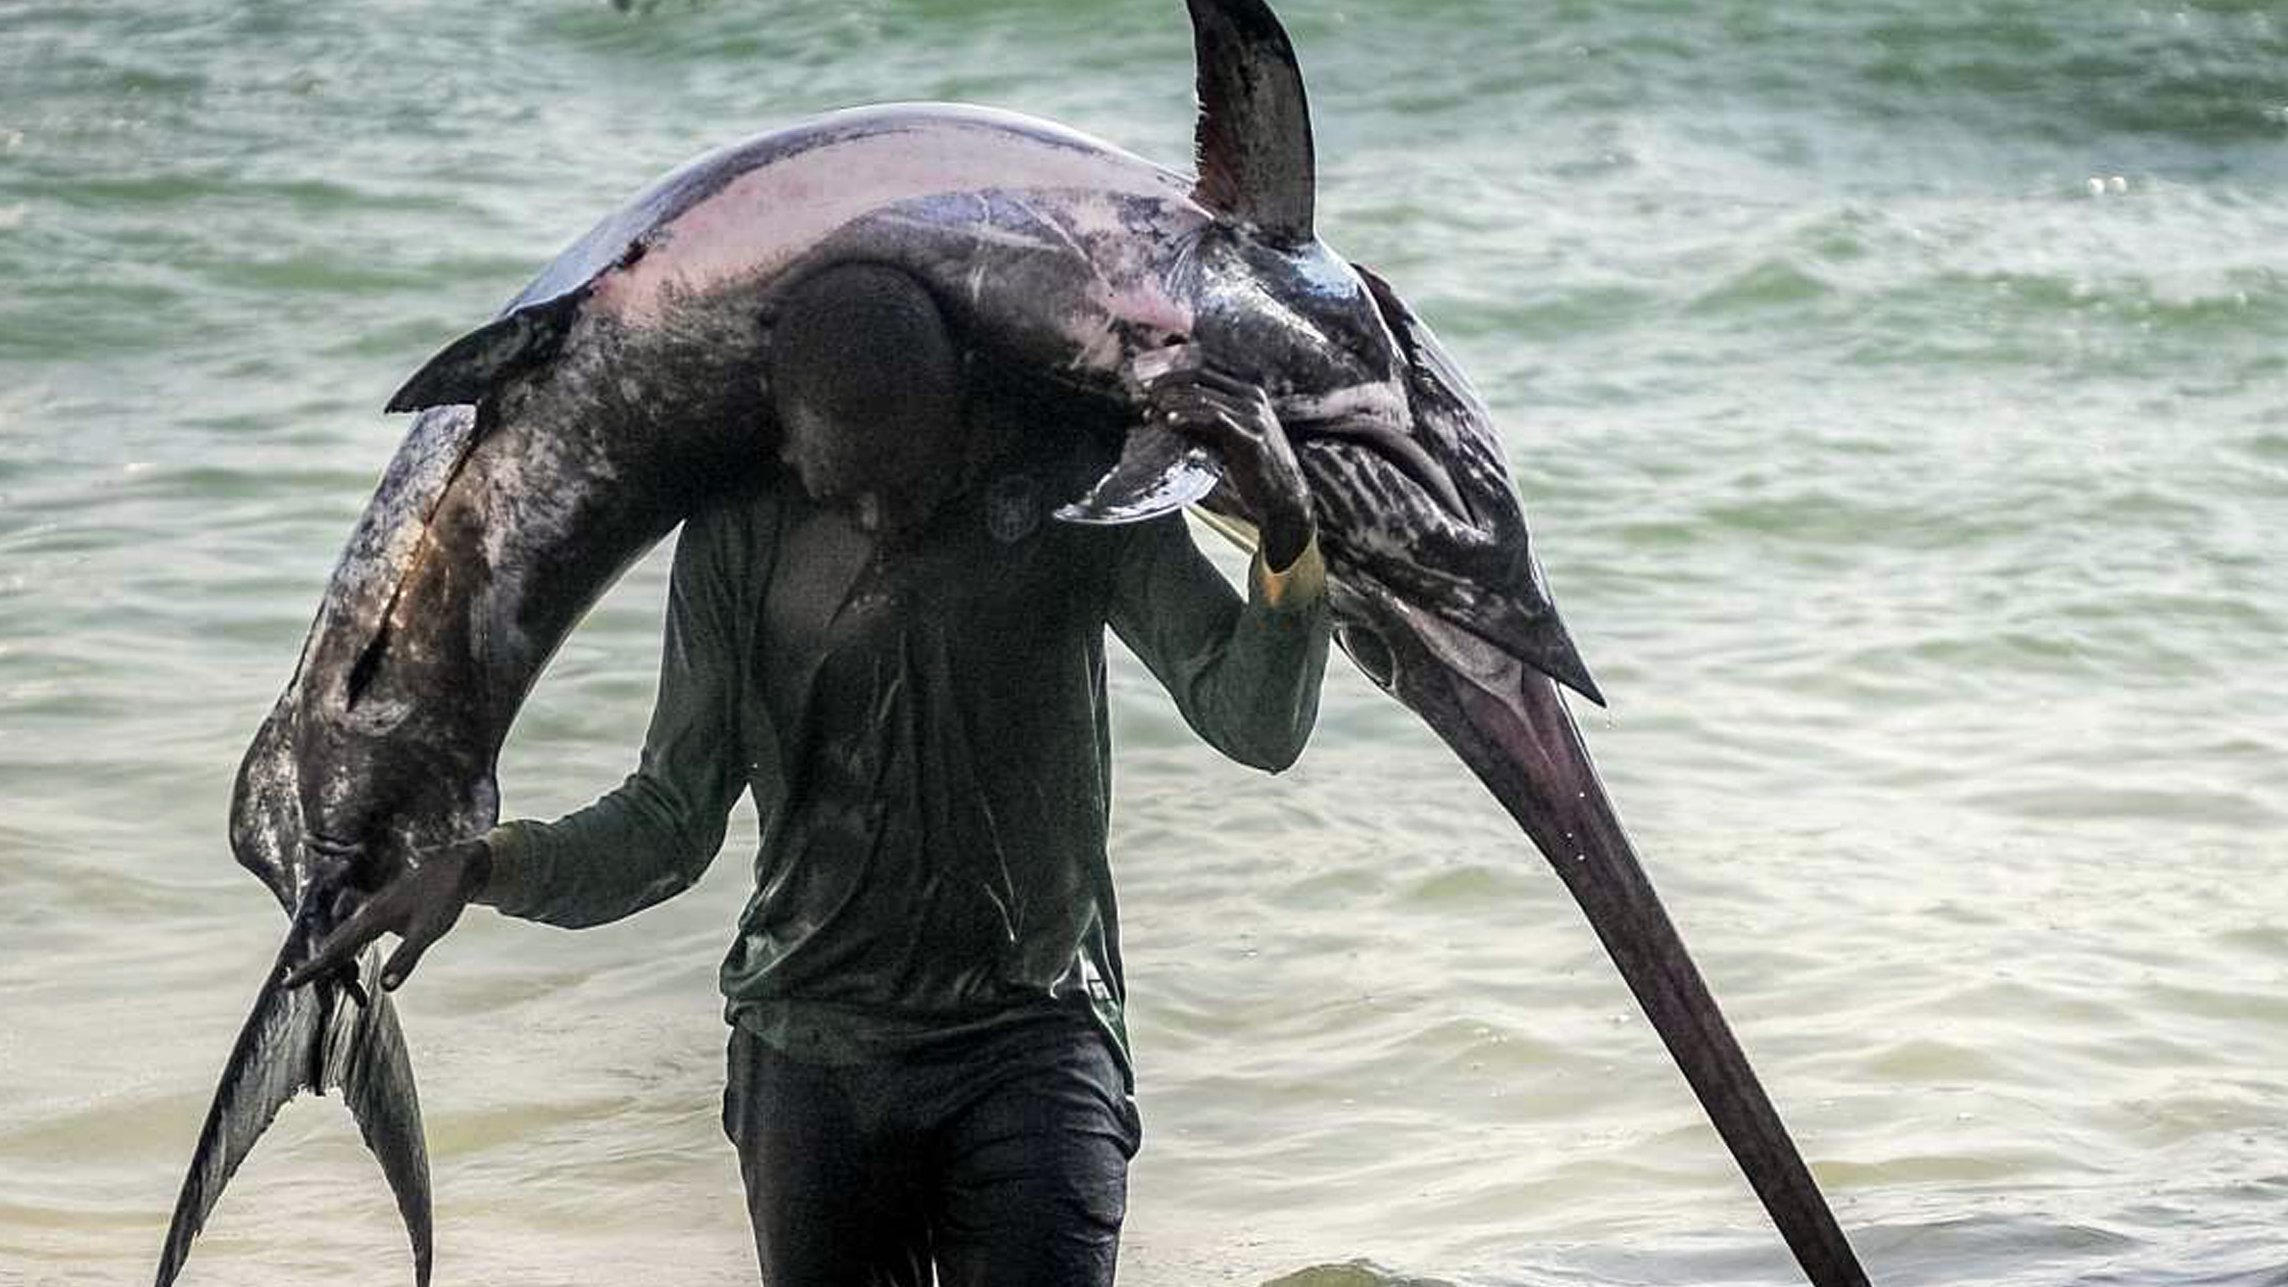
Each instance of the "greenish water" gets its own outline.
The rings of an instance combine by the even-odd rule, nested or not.
[[[1290,4],[1319,119],[1326,238],[1387,272],[1447,337],[1503,419],[1551,578],[1615,708],[1587,720],[1598,758],[1678,919],[1879,1283],[2288,1285],[2288,483],[2288,19],[2275,5],[1900,1]],[[147,1275],[208,1091],[283,922],[222,844],[230,772],[292,663],[324,577],[400,432],[378,404],[434,347],[490,312],[593,217],[684,156],[821,108],[892,97],[979,100],[1059,118],[1157,157],[1188,154],[1189,40],[1175,0],[657,4],[630,15],[584,0],[326,5],[13,2],[0,7],[0,1284],[121,1283]],[[1305,764],[1273,783],[1216,761],[1123,657],[1117,829],[1147,1143],[1134,1176],[1124,1281],[1143,1285],[1439,1281],[1480,1285],[1783,1283],[1791,1271],[1754,1202],[1541,859],[1420,726],[1339,663]],[[573,936],[477,916],[435,953],[405,1000],[437,1165],[440,1283],[752,1280],[735,1170],[715,1124],[722,1041],[711,982],[745,873],[746,824],[698,891],[626,923]],[[383,1184],[336,1105],[291,1109],[224,1201],[187,1283],[405,1282],[410,1272]],[[654,560],[595,612],[543,681],[503,765],[510,811],[540,815],[581,803],[629,768],[649,703],[662,579]]]

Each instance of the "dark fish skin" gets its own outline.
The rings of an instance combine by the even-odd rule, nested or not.
[[[1863,1287],[1868,1280],[1667,918],[1609,804],[1556,685],[1602,701],[1548,594],[1492,419],[1441,346],[1386,282],[1338,258],[1311,230],[1313,164],[1306,104],[1286,34],[1262,0],[1189,0],[1201,72],[1198,183],[1059,126],[980,108],[912,104],[837,113],[722,150],[669,175],[573,244],[496,318],[442,350],[390,402],[418,414],[333,574],[294,675],[242,763],[231,812],[232,849],[290,913],[280,967],[302,964],[316,942],[428,848],[483,831],[497,821],[496,755],[533,682],[577,620],[629,564],[697,508],[769,478],[778,440],[763,375],[775,299],[810,271],[855,261],[899,268],[924,285],[983,358],[1137,409],[1135,372],[1174,345],[1266,391],[1312,484],[1339,641],[1366,672],[1446,740],[1518,821],[1574,894],[1815,1287]],[[369,962],[291,993],[268,980],[227,1063],[165,1242],[157,1282],[168,1285],[232,1173],[286,1100],[339,1085],[398,1197],[423,1285],[430,1270],[430,1192],[420,1119],[402,1034]],[[1080,507],[1137,518],[1197,496],[1199,460],[1147,440]],[[1230,526],[1251,519],[1225,488],[1202,502]],[[1038,450],[1074,451],[1049,425]]]
[[[496,754],[529,687],[576,620],[624,568],[692,509],[756,477],[760,464],[743,431],[728,441],[708,429],[754,422],[759,379],[687,351],[734,352],[704,333],[680,332],[634,345],[663,370],[699,363],[704,400],[627,407],[616,384],[561,370],[545,387],[504,391],[493,408],[434,408],[418,417],[337,566],[294,677],[249,747],[234,794],[231,835],[235,857],[266,883],[292,916],[286,939],[224,1068],[163,1245],[156,1283],[170,1284],[232,1174],[282,1106],[299,1092],[340,1090],[395,1194],[413,1248],[416,1283],[430,1280],[431,1186],[418,1102],[404,1038],[370,957],[350,976],[288,990],[277,980],[422,849],[485,830],[497,819]]]

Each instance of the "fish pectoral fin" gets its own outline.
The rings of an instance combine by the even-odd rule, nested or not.
[[[438,406],[478,404],[512,375],[551,360],[557,353],[587,293],[583,290],[514,310],[461,337],[436,354],[392,395],[384,410],[392,413],[416,411]]]
[[[1055,518],[1069,522],[1104,525],[1134,522],[1176,511],[1205,497],[1222,477],[1223,463],[1213,450],[1161,425],[1144,424],[1129,430],[1118,462],[1079,498],[1055,510]]]

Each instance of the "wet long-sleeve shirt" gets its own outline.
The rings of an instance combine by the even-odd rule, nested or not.
[[[1194,731],[1233,759],[1275,772],[1294,761],[1313,724],[1329,635],[1317,550],[1277,578],[1255,562],[1244,602],[1200,553],[1178,516],[1122,527],[1083,527],[1050,520],[1040,478],[1011,469],[952,501],[912,538],[883,542],[789,485],[694,517],[681,535],[671,580],[658,698],[638,770],[595,803],[552,823],[512,822],[494,830],[495,873],[483,900],[514,916],[577,927],[621,918],[690,886],[718,853],[732,804],[751,790],[761,819],[754,888],[720,975],[729,1019],[789,1053],[831,1061],[877,1059],[1061,1009],[1089,1013],[1126,1053],[1117,915],[1106,846],[1111,774],[1103,634],[1109,624],[1163,684]]]

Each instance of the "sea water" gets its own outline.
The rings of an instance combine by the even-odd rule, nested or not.
[[[1877,1282],[1890,1285],[2288,1284],[2288,11],[2254,0],[2184,6],[2113,0],[1288,0],[1317,118],[1323,236],[1386,273],[1445,337],[1499,416],[1549,577],[1612,709],[1578,708],[1607,781],[1682,929]],[[1179,165],[1190,153],[1189,33],[1176,0],[732,0],[0,2],[0,1284],[124,1283],[148,1275],[213,1081],[285,922],[223,843],[236,759],[289,672],[329,569],[405,423],[379,413],[387,392],[623,197],[684,157],[826,108],[895,98],[980,101],[1052,117]],[[1338,659],[1304,762],[1273,780],[1216,760],[1120,653],[1116,833],[1145,1145],[1134,1172],[1122,1278],[1132,1284],[1785,1284],[1795,1274],[1758,1206],[1544,861],[1428,731]],[[435,1158],[439,1283],[752,1282],[752,1253],[718,1111],[723,1033],[711,979],[745,888],[753,825],[742,810],[727,852],[695,892],[618,925],[573,935],[472,913],[401,994]],[[337,1103],[290,1107],[216,1210],[185,1283],[409,1282],[410,1260],[386,1188]],[[653,687],[664,565],[654,558],[591,614],[534,694],[502,764],[508,812],[550,817],[617,783],[633,764]]]

